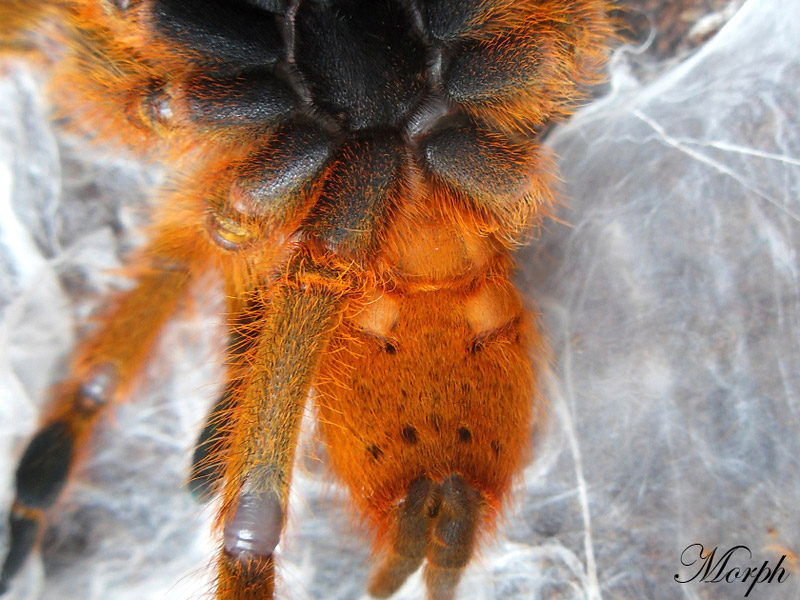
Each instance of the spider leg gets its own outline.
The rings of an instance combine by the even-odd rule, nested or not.
[[[235,306],[231,306],[231,312],[237,316],[230,323],[231,337],[228,348],[228,368],[226,389],[210,411],[203,428],[196,441],[188,487],[195,499],[202,503],[211,500],[219,490],[219,485],[225,473],[225,461],[229,446],[229,436],[225,424],[235,412],[237,392],[243,383],[245,368],[244,362],[249,352],[252,352],[258,339],[257,335],[250,335],[240,331],[243,325],[254,329],[256,325],[249,322],[253,315],[237,311]]]
[[[119,295],[106,313],[100,317],[97,329],[76,348],[68,376],[52,390],[52,398],[39,429],[28,445],[16,469],[16,492],[9,519],[10,537],[9,549],[0,573],[0,592],[7,587],[9,580],[18,572],[37,543],[46,511],[56,503],[67,481],[71,470],[84,449],[101,414],[126,396],[145,363],[164,324],[170,318],[185,295],[194,274],[203,270],[192,268],[190,257],[197,257],[175,242],[175,231],[169,230],[158,236],[140,258],[136,288]],[[183,238],[188,241],[193,237],[191,233]],[[184,256],[182,263],[176,256]]]
[[[230,385],[214,406],[209,414],[196,442],[192,460],[192,466],[188,486],[191,493],[198,502],[204,503],[212,499],[218,490],[219,483],[224,474],[224,458],[228,447],[227,438],[223,426],[224,420],[234,410],[233,391]]]
[[[334,275],[318,274],[291,274],[271,289],[257,292],[261,297],[261,317],[257,343],[248,357],[249,371],[236,394],[234,411],[231,417],[230,446],[219,520],[223,530],[223,547],[219,556],[217,598],[226,600],[263,599],[273,598],[274,580],[274,550],[279,541],[285,521],[292,467],[300,424],[309,390],[330,336],[341,320],[343,289]]]
[[[20,53],[26,53],[34,50],[35,46],[30,40],[26,39],[33,26],[41,19],[42,13],[53,9],[49,2],[41,2],[33,3],[22,0],[4,0],[0,6],[0,21],[3,25],[0,35],[0,51],[11,54]]]

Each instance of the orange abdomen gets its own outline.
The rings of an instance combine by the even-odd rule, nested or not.
[[[345,323],[331,341],[331,351],[322,366],[317,401],[321,426],[334,471],[351,489],[355,501],[379,528],[390,506],[404,495],[412,481],[424,475],[436,482],[456,472],[486,494],[487,501],[495,507],[509,489],[512,478],[525,462],[534,414],[542,413],[540,406],[534,406],[534,384],[531,351],[542,353],[541,341],[508,281],[486,282],[476,290],[443,290],[384,294],[364,311],[392,311],[396,320],[384,337],[354,323]],[[518,306],[491,306],[481,311],[481,303],[497,302],[492,295],[510,295]],[[492,309],[502,314],[503,323],[493,323]]]

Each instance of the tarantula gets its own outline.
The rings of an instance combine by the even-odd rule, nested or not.
[[[50,409],[19,463],[10,522],[11,542],[0,580],[6,586],[35,546],[46,512],[56,501],[100,414],[123,399],[145,364],[158,334],[197,279],[212,269],[223,276],[230,334],[226,390],[212,410],[198,442],[190,486],[201,500],[221,495],[218,522],[221,538],[216,593],[219,599],[273,598],[275,550],[283,529],[300,422],[307,400],[314,404],[331,471],[349,490],[354,506],[373,531],[377,563],[367,589],[376,597],[390,597],[423,562],[429,599],[451,599],[481,533],[490,533],[514,478],[528,459],[529,439],[544,417],[537,379],[547,358],[544,342],[511,281],[511,251],[551,209],[553,166],[534,141],[539,130],[573,110],[581,87],[598,79],[611,33],[610,3],[596,0],[204,0],[53,0],[38,3],[6,0],[0,9],[2,51],[38,62],[50,72],[50,94],[64,127],[108,144],[119,143],[163,163],[174,176],[152,223],[149,243],[130,260],[137,286],[113,299],[73,355],[68,376],[53,389]]]

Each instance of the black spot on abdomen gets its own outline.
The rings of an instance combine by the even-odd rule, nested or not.
[[[412,425],[406,424],[403,428],[401,434],[401,438],[403,442],[409,445],[415,445],[418,441],[418,435],[417,431]]]
[[[367,452],[371,455],[374,460],[379,460],[383,455],[383,451],[378,445],[372,444],[366,447]]]

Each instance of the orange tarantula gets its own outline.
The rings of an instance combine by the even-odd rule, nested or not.
[[[354,507],[373,532],[376,565],[367,588],[374,597],[390,597],[422,563],[429,599],[451,599],[481,535],[490,533],[515,476],[528,458],[529,439],[544,417],[537,381],[547,349],[511,281],[513,247],[550,211],[552,166],[534,141],[538,130],[573,109],[581,87],[598,79],[611,29],[608,1],[589,0],[103,0],[2,1],[0,47],[6,55],[23,55],[48,68],[50,96],[65,127],[105,143],[119,143],[163,163],[175,177],[152,222],[149,243],[130,260],[137,286],[113,299],[73,354],[67,377],[54,388],[43,422],[20,459],[9,525],[10,543],[0,579],[6,588],[37,542],[46,512],[56,501],[101,412],[123,400],[147,360],[156,339],[196,279],[212,270],[222,275],[228,315],[227,387],[211,412],[197,444],[189,487],[200,500],[220,496],[216,598],[235,600],[273,598],[275,551],[284,527],[300,421],[307,401],[314,405],[331,472],[348,488]]]

